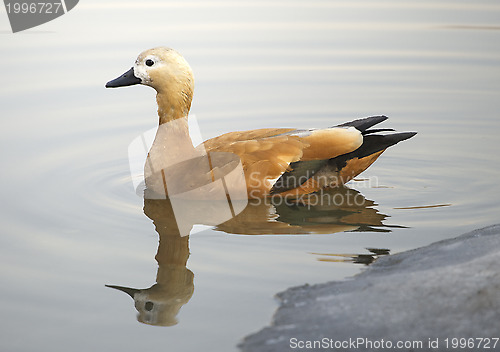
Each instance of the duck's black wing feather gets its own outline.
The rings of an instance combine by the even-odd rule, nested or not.
[[[346,165],[349,160],[356,158],[360,159],[381,151],[404,140],[408,139],[414,136],[417,132],[407,132],[388,134],[375,134],[382,132],[391,132],[395,130],[391,129],[368,129],[371,127],[386,120],[389,117],[381,115],[382,116],[374,116],[356,120],[338,125],[333,127],[353,127],[359,130],[363,135],[363,144],[357,149],[352,152],[335,157],[330,159],[301,161],[290,163],[289,170],[282,174],[275,183],[271,190],[271,194],[275,194],[287,191],[296,188],[313,176],[320,170],[326,166],[333,168],[339,171]]]

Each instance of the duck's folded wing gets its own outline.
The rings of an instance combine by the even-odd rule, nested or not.
[[[264,129],[259,129],[243,131],[237,131],[226,133],[208,140],[203,143],[204,147],[208,150],[216,149],[222,147],[220,146],[228,145],[235,142],[244,141],[255,140],[272,137],[284,134],[293,132],[298,130],[291,128],[266,128]]]
[[[309,145],[304,150],[302,160],[320,160],[333,158],[354,151],[362,145],[363,141],[363,137],[360,131],[353,127],[334,127],[330,128],[313,130],[289,134],[298,136]]]
[[[351,152],[359,147],[362,143],[362,137],[360,132],[354,128],[339,127],[320,130],[301,131],[282,129],[271,129],[229,133],[205,142],[205,148],[209,151],[231,152],[239,156],[244,167],[247,187],[255,193],[250,195],[256,197],[269,194],[278,179],[282,181],[286,179],[285,188],[290,189],[290,179],[296,184],[300,180],[304,181],[318,171],[330,158]],[[255,139],[248,138],[259,136]]]
[[[279,153],[282,149],[279,145],[289,140],[301,140],[303,145],[302,151],[301,160],[317,160],[333,158],[353,151],[360,147],[363,142],[363,138],[361,132],[357,129],[351,126],[342,126],[323,129],[302,130],[281,128],[252,130],[246,131],[230,132],[206,141],[203,144],[207,151],[218,150],[222,151],[229,146],[242,152],[266,151],[271,154],[274,151]]]

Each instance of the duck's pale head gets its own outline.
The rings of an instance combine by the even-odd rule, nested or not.
[[[109,81],[106,85],[107,88],[111,88],[141,84],[150,86],[160,93],[173,89],[172,85],[181,84],[192,88],[194,79],[191,68],[183,56],[173,49],[165,47],[157,47],[145,51],[140,54],[136,60],[133,67],[128,71],[114,80]]]
[[[192,69],[182,55],[170,48],[164,47],[157,47],[142,52],[137,58],[133,67],[122,75],[106,84],[106,88],[113,88],[141,84],[149,86],[155,89],[158,94],[157,98],[159,106],[160,119],[162,113],[187,114],[190,108],[194,87],[194,79]]]

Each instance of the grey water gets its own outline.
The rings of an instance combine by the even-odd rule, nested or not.
[[[500,5],[493,1],[385,1],[287,1],[147,2],[91,0],[79,3],[70,13],[39,27],[12,35],[4,9],[0,9],[1,119],[1,160],[0,311],[0,344],[2,351],[117,350],[236,351],[239,340],[269,323],[276,306],[274,294],[291,286],[338,280],[354,275],[376,256],[412,249],[500,221],[498,131],[500,124]],[[312,209],[268,205],[249,207],[239,217],[184,238],[171,237],[167,203],[145,202],[134,190],[128,162],[128,146],[136,137],[157,125],[154,91],[142,85],[106,91],[104,84],[130,68],[139,52],[158,45],[172,46],[184,55],[195,72],[196,86],[192,109],[204,139],[230,131],[269,127],[326,127],[364,116],[384,114],[390,118],[383,126],[403,131],[419,131],[417,136],[386,151],[377,162],[340,192],[363,200],[356,206],[340,204]],[[135,302],[128,294],[104,285],[121,286],[140,293]],[[147,310],[149,301],[161,307],[159,312]]]

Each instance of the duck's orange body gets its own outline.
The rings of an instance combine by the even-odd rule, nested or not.
[[[385,120],[386,116],[375,116],[324,129],[298,130],[291,128],[273,128],[227,133],[204,142],[202,146],[193,147],[189,134],[187,119],[194,89],[194,81],[191,69],[182,56],[172,49],[160,47],[148,50],[139,55],[133,68],[123,75],[107,84],[106,87],[116,87],[142,83],[153,87],[157,92],[158,113],[160,127],[148,157],[150,165],[146,164],[146,170],[165,170],[169,167],[189,158],[198,158],[203,152],[214,153],[232,153],[239,157],[244,173],[244,180],[237,180],[233,182],[246,182],[247,194],[248,198],[259,198],[276,195],[295,196],[314,192],[327,187],[338,186],[350,180],[371,165],[387,147],[414,136],[415,132],[386,134],[382,135],[375,132],[392,131],[387,129],[369,130],[372,126]],[[205,175],[191,175],[186,171],[177,169],[172,172],[177,175],[174,182],[187,183],[199,178],[201,183],[214,178],[213,168]],[[163,187],[166,192],[164,172],[158,179],[148,178],[146,173],[146,186],[151,189]],[[220,164],[217,169],[225,169]]]

